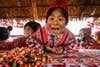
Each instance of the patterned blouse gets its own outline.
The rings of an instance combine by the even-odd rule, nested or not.
[[[28,47],[32,48],[33,47],[40,48],[40,44],[38,44],[32,37],[31,39],[31,35],[30,37],[22,37],[18,38],[13,41],[12,46],[11,48],[22,47]]]
[[[44,46],[48,44],[49,42],[49,46],[53,48],[54,47],[63,46],[65,50],[69,49],[71,46],[71,44],[75,39],[74,35],[67,29],[65,28],[61,33],[56,35],[57,36],[52,36],[54,35],[50,34],[46,26],[43,27],[33,34],[33,37],[36,41]]]

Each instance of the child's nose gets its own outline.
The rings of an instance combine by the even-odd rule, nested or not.
[[[58,24],[58,21],[56,20],[55,19],[53,23],[55,24]]]

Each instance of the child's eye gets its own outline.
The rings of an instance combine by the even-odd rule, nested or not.
[[[49,20],[54,20],[54,18],[52,17],[50,17]]]
[[[59,18],[59,21],[63,21],[64,19],[63,18]]]
[[[60,18],[59,21],[62,21],[64,19]]]

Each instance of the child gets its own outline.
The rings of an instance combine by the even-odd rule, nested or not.
[[[24,27],[24,36],[17,39],[13,41],[13,44],[12,42],[13,47],[11,48],[19,47],[35,47],[35,45],[33,45],[36,41],[31,38],[30,36],[40,28],[42,26],[40,24],[34,21],[29,21],[31,22],[26,23]],[[31,45],[32,46],[30,46],[30,45]]]
[[[50,5],[50,6],[47,12],[46,21],[46,25],[36,32],[35,33],[34,35],[33,33],[33,38],[37,40],[38,42],[44,46],[44,51],[48,52],[46,53],[62,54],[65,52],[66,52],[67,48],[68,50],[71,43],[69,43],[75,39],[75,38],[73,34],[66,28],[66,26],[68,23],[68,8],[64,2],[59,0],[60,1],[57,1]]]
[[[9,41],[6,39],[8,39],[10,35],[10,31],[11,29],[3,27],[0,27],[0,51],[6,50],[5,51],[9,48],[7,48],[9,44]],[[10,28],[12,28],[11,26]]]

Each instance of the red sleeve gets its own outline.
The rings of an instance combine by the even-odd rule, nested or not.
[[[96,42],[94,43],[93,44],[90,49],[96,49],[97,47],[97,43]]]
[[[0,50],[6,51],[4,50],[9,50],[9,47],[11,44],[12,43],[6,40],[5,40],[1,42],[0,43]]]
[[[42,42],[41,30],[39,28],[39,30],[33,33],[32,38],[38,42],[40,45]]]

